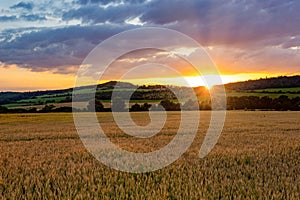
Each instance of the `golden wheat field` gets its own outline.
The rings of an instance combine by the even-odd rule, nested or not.
[[[300,112],[229,111],[222,134],[217,144],[209,155],[202,159],[197,156],[210,119],[210,112],[202,111],[200,127],[193,143],[186,153],[178,160],[165,168],[152,172],[136,174],[122,172],[111,169],[102,164],[89,154],[83,145],[76,131],[71,113],[31,114],[18,114],[0,115],[0,199],[300,199]],[[178,129],[180,118],[180,112],[169,112],[167,122],[159,134],[149,139],[135,139],[127,136],[119,130],[113,120],[111,113],[98,113],[100,123],[112,142],[125,149],[135,152],[148,152],[162,147],[170,142]],[[131,113],[132,119],[141,126],[150,122],[147,113]]]

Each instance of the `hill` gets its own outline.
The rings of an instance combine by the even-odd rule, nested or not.
[[[0,92],[0,105],[11,104],[18,104],[18,103],[22,104],[22,103],[26,104],[26,102],[30,101],[33,103],[39,104],[48,103],[54,103],[67,102],[71,101],[72,91],[73,93],[73,88],[67,88],[69,89],[55,90],[36,91],[28,92]],[[102,90],[107,89],[113,89],[117,83],[117,81],[110,81],[105,83],[97,85],[97,88]],[[119,82],[118,86],[121,88],[136,88],[133,84],[125,82]],[[76,89],[80,91],[89,90],[90,90],[96,86],[83,86]]]
[[[233,83],[225,84],[225,88],[228,90],[242,91],[247,90],[257,90],[261,89],[278,88],[289,88],[300,87],[300,75],[296,75],[298,76],[282,76],[270,78],[263,78],[256,80],[250,80],[242,82],[237,82]]]
[[[300,91],[300,75],[288,77],[284,76],[246,81],[226,84],[225,86],[227,93],[227,97],[246,97],[253,96],[261,98],[266,96],[273,99],[278,98],[283,95],[293,98],[299,97]],[[130,91],[133,92],[131,97],[132,103],[151,102],[156,102],[165,99],[176,100],[176,97],[171,90],[172,90],[181,95],[188,100],[193,94],[191,92],[191,88],[186,87],[172,86],[167,87],[163,85],[137,86],[127,82],[110,81],[105,83],[97,85],[96,98],[104,103],[106,102],[110,102],[113,91],[122,95],[122,93]],[[67,88],[69,89],[26,92],[0,92],[0,105],[10,108],[17,107],[26,107],[50,104],[54,104],[56,105],[61,104],[65,106],[68,103],[72,102],[73,88]],[[95,87],[96,86],[84,86],[76,88],[76,99],[83,102],[89,101],[88,97]],[[208,101],[209,94],[205,87],[202,86],[193,88],[194,92],[197,94],[199,101]],[[217,86],[211,92],[217,92]],[[117,83],[119,87],[115,87]]]

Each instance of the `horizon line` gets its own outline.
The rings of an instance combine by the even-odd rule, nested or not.
[[[268,76],[257,78],[249,79],[245,80],[241,80],[230,82],[219,84],[215,84],[208,88],[206,85],[190,86],[181,85],[171,84],[156,83],[146,84],[135,84],[134,81],[129,81],[135,79],[121,80],[104,80],[97,84],[97,86],[100,85],[106,84],[110,82],[130,83],[131,84],[137,86],[144,86],[142,85],[149,86],[167,86],[184,87],[191,88],[204,87],[208,89],[218,86],[230,84],[246,82],[250,81],[254,81],[271,79],[285,77],[295,77],[300,76],[300,74],[295,74],[297,75],[281,75],[268,77]],[[95,86],[93,85],[83,85],[85,86],[74,87],[70,87],[51,89],[34,89],[34,88],[31,90],[7,90],[5,91],[1,90],[0,93],[5,93],[12,92],[10,93],[17,92],[15,93],[39,92],[47,91],[66,90],[72,89],[76,88],[87,87]]]

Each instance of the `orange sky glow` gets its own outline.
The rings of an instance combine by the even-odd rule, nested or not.
[[[60,74],[49,72],[35,72],[22,68],[15,66],[12,66],[4,68],[0,68],[0,91],[23,91],[46,90],[59,89],[70,88],[74,86],[75,79],[75,75],[67,74]],[[121,81],[127,81],[139,85],[148,85],[159,84],[185,86],[189,86],[193,87],[200,86],[206,86],[210,88],[212,86],[207,84],[202,80],[209,79],[213,79],[218,75],[214,74],[207,74],[203,76],[194,76],[190,75],[184,77],[185,83],[181,77],[159,77],[127,79]],[[225,84],[231,82],[243,81],[251,79],[256,79],[268,77],[272,77],[282,75],[282,73],[272,73],[259,72],[255,73],[247,73],[225,74],[221,74],[221,78],[224,85]],[[111,80],[107,79],[99,82],[102,83]],[[216,84],[221,84],[220,82],[216,82]]]

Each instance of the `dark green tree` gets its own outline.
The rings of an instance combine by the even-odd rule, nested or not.
[[[152,105],[147,103],[144,103],[141,107],[141,111],[149,111],[149,109],[150,109]]]
[[[93,111],[100,112],[104,111],[104,107],[101,101],[97,100],[90,100],[88,104],[87,109],[89,111]]]
[[[149,111],[149,109],[150,109],[152,105],[151,104],[145,103],[142,105],[135,103],[135,104],[131,106],[130,111],[132,112],[145,111]]]
[[[1,106],[0,107],[0,113],[8,113],[9,109],[7,107]]]
[[[162,100],[160,103],[160,105],[164,107],[166,111],[179,111],[181,110],[180,105],[179,103],[175,103],[170,101],[171,100]]]
[[[130,112],[134,112],[141,111],[141,106],[139,104],[135,103],[135,104],[131,106],[130,111]]]

